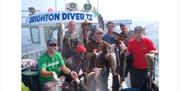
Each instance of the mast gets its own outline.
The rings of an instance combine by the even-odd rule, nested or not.
[[[55,0],[55,11],[57,11],[57,0]]]

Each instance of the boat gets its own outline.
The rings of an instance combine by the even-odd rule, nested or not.
[[[69,10],[60,11],[40,12],[39,11],[35,13],[36,12],[31,12],[31,14],[29,16],[25,17],[27,19],[23,22],[22,23],[21,29],[22,35],[22,46],[21,44],[22,50],[22,58],[23,62],[27,65],[26,67],[22,66],[22,73],[27,70],[27,69],[32,67],[30,61],[29,64],[27,60],[24,61],[24,59],[30,59],[28,60],[38,59],[40,55],[46,51],[46,40],[51,37],[53,37],[57,39],[57,33],[58,29],[57,28],[59,23],[63,23],[66,28],[68,22],[70,21],[74,21],[77,23],[77,27],[80,27],[81,23],[85,21],[83,20],[87,20],[91,23],[95,25],[98,25],[105,30],[106,30],[106,27],[103,25],[107,23],[107,21],[112,21],[115,23],[116,27],[119,27],[120,23],[122,23],[128,25],[130,29],[130,25],[132,24],[132,20],[131,19],[121,20],[103,20],[103,16],[97,17],[97,12],[93,11],[89,11],[88,9],[84,10],[77,10],[76,3],[68,3],[65,8]],[[156,82],[152,82],[152,85],[150,89],[149,88],[149,81],[151,80],[147,80],[147,90],[144,91],[159,91],[159,87],[157,83]],[[128,82],[130,78],[126,78],[123,84],[127,84],[125,85],[124,85],[123,89],[131,89],[130,83]],[[33,9],[35,8],[30,8],[31,11],[35,10]],[[31,86],[33,86],[33,83],[31,83]],[[34,79],[30,78],[32,82],[32,80]],[[87,6],[86,8],[89,7],[91,6]],[[36,88],[35,91],[38,91]],[[34,73],[32,74],[36,74],[38,73]],[[37,76],[35,79],[37,80]],[[22,77],[24,75],[23,73]],[[38,86],[37,83],[36,86]],[[124,91],[126,90],[121,90]]]

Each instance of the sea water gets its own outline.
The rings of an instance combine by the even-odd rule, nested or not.
[[[147,28],[146,34],[147,36],[148,37],[152,39],[159,51],[159,39],[158,34],[159,36],[159,32],[158,29],[159,31],[158,23],[151,23]],[[155,80],[159,86],[159,56],[156,56],[155,63]]]

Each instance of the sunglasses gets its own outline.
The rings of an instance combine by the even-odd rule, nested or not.
[[[49,46],[58,46],[55,44],[49,44]]]

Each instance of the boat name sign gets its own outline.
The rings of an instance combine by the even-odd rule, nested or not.
[[[88,12],[74,11],[66,11],[62,12],[53,12],[39,13],[32,15],[28,17],[26,22],[29,24],[39,24],[56,23],[63,22],[67,22],[73,20],[71,21],[82,22],[85,20],[89,20],[89,22],[97,22],[97,19],[94,17],[92,12]]]

